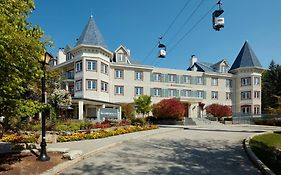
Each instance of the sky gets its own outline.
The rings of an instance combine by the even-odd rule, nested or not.
[[[44,31],[46,36],[50,37],[54,43],[54,48],[46,48],[55,56],[59,48],[64,48],[67,44],[74,46],[88,21],[92,14],[110,52],[122,45],[130,49],[132,58],[144,64],[159,67],[181,69],[188,69],[191,55],[196,55],[199,62],[215,63],[226,58],[231,66],[244,43],[247,39],[256,54],[263,67],[267,68],[272,60],[281,65],[281,0],[222,0],[223,4],[225,23],[225,28],[218,32],[212,29],[212,17],[211,13],[216,9],[215,5],[218,0],[104,0],[35,0],[36,8],[27,20],[34,25],[39,25]],[[162,42],[167,46],[167,54],[166,58],[162,59],[157,58],[158,54],[158,47],[157,49],[158,37],[163,36]],[[179,17],[175,18],[182,9],[183,11]],[[190,19],[190,17],[193,11],[195,12]],[[188,1],[186,8],[183,8]],[[214,7],[212,11],[207,12]],[[199,6],[198,10],[195,9]]]

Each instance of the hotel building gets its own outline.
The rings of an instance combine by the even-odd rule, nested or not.
[[[186,117],[201,117],[205,114],[204,107],[211,104],[216,103],[230,106],[233,113],[252,114],[257,115],[261,113],[261,74],[264,70],[248,42],[246,41],[232,65],[231,66],[225,58],[214,64],[199,62],[195,55],[191,56],[189,67],[185,70],[171,69],[155,67],[136,63],[130,58],[130,50],[121,45],[114,51],[109,51],[97,26],[92,16],[90,18],[76,44],[73,48],[67,46],[63,49],[59,50],[57,57],[52,68],[61,71],[65,77],[64,83],[64,87],[71,92],[74,112],[74,118],[80,119],[87,118],[100,120],[102,109],[117,109],[119,120],[121,116],[121,103],[134,103],[134,98],[143,95],[150,95],[154,104],[164,99],[171,98],[176,98],[183,102],[188,103],[188,112]]]

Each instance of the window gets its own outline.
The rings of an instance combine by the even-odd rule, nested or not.
[[[138,96],[143,95],[143,87],[135,87],[135,95]]]
[[[135,74],[135,80],[141,80],[142,82],[143,78],[143,72],[140,71],[136,71]]]
[[[241,86],[247,86],[251,85],[251,77],[247,77],[245,78],[241,78]]]
[[[199,98],[203,98],[204,96],[204,91],[197,91],[198,96]]]
[[[117,56],[117,61],[120,62],[125,62],[126,60],[126,55],[122,53],[118,53]]]
[[[254,85],[259,85],[260,83],[260,77],[254,77]]]
[[[101,63],[101,73],[108,74],[108,65],[107,65],[103,63]]]
[[[171,82],[176,82],[176,75],[174,74],[168,74],[168,81]]]
[[[251,106],[249,105],[243,105],[245,106],[241,106],[241,110],[242,114],[250,114],[251,112]]]
[[[227,67],[223,65],[219,68],[221,68],[221,72],[224,73],[228,72],[227,71]]]
[[[153,96],[157,97],[161,96],[161,89],[159,88],[154,88],[153,91]]]
[[[87,70],[92,71],[96,71],[96,67],[97,61],[87,60]]]
[[[211,81],[211,85],[214,86],[218,86],[218,78],[212,78]]]
[[[197,82],[195,83],[200,85],[203,84],[203,78],[201,77],[197,77]]]
[[[118,79],[123,79],[124,75],[124,70],[119,69],[115,69],[115,78]]]
[[[82,80],[77,80],[75,83],[75,90],[78,91],[82,91]]]
[[[69,59],[73,59],[73,56],[69,51],[66,55],[66,61],[71,60]]]
[[[218,91],[212,91],[211,94],[212,99],[218,99]]]
[[[231,89],[232,85],[232,80],[230,79],[226,79],[226,87],[230,87]]]
[[[74,70],[68,70],[70,71],[66,71],[65,74],[66,79],[74,79]]]
[[[168,96],[172,97],[176,97],[177,96],[176,93],[176,89],[168,89]]]
[[[87,81],[86,79],[87,85],[87,90],[98,90],[96,89],[97,87],[97,80],[92,80],[88,79]]]
[[[103,81],[101,81],[101,91],[106,92],[108,92],[108,83]]]
[[[260,96],[260,91],[254,91],[254,98],[258,98],[259,100]]]
[[[259,105],[255,105],[254,108],[254,114],[258,115],[259,113],[260,115],[260,106]]]
[[[187,97],[191,97],[191,90],[182,90],[182,96]]]
[[[75,68],[76,67],[75,71],[76,69],[76,72],[81,72],[82,70],[82,61],[78,61],[80,62],[76,62],[75,66],[76,64]]]
[[[183,82],[187,84],[191,84],[191,76],[183,75]]]
[[[245,91],[241,92],[241,100],[246,100],[251,99],[251,91]]]
[[[161,81],[161,74],[159,73],[154,73],[154,81]]]
[[[231,94],[232,96],[231,92],[226,92],[226,100],[230,100],[231,98]]]
[[[124,95],[124,86],[115,86],[115,94],[120,95]]]

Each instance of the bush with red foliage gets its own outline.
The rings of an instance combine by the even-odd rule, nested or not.
[[[109,123],[96,123],[90,128],[110,128],[112,125]]]
[[[225,105],[216,104],[212,104],[206,107],[206,113],[209,114],[213,115],[215,117],[219,118],[219,119],[223,117],[231,116],[232,114],[231,108],[229,106]]]
[[[153,106],[153,110],[152,111],[155,118],[160,119],[168,119],[183,120],[185,112],[185,108],[184,104],[179,101],[180,100],[174,99],[166,99],[162,100],[158,103]]]

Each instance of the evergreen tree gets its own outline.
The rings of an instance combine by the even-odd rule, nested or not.
[[[263,111],[267,111],[268,108],[274,108],[278,107],[278,98],[275,97],[277,96],[281,96],[281,66],[278,64],[277,64],[272,60],[269,66],[269,69],[263,72],[262,77],[262,109]]]

